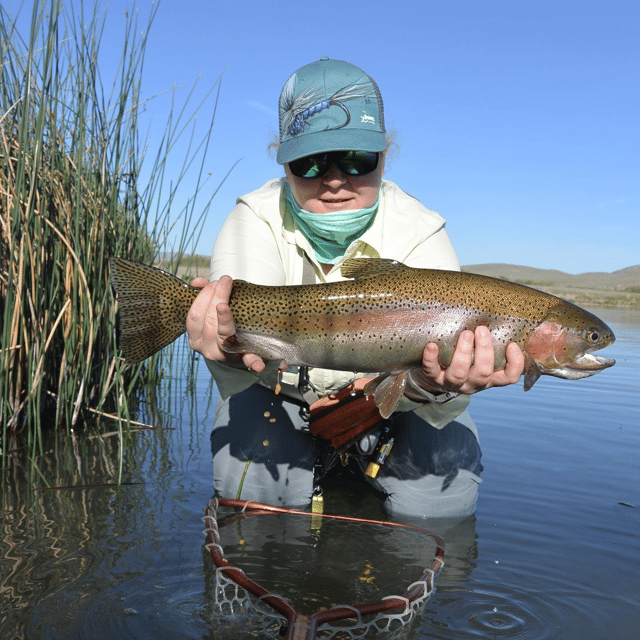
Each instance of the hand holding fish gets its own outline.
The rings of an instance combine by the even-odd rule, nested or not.
[[[242,354],[228,353],[221,348],[224,341],[235,334],[235,326],[231,310],[229,306],[229,300],[233,286],[233,280],[228,276],[222,276],[219,280],[210,283],[205,279],[201,277],[195,279],[191,282],[192,286],[201,289],[187,316],[186,324],[190,347],[203,355],[207,359],[228,364],[232,366],[243,366],[258,373],[264,369],[265,365],[263,360],[255,354]]]
[[[421,387],[431,392],[450,391],[467,394],[472,394],[485,389],[498,386],[506,386],[518,382],[524,371],[525,362],[523,352],[515,342],[508,343],[505,351],[506,361],[505,367],[494,371],[495,359],[495,348],[489,329],[482,325],[475,328],[475,332],[467,329],[461,333],[450,363],[448,367],[443,367],[439,361],[439,349],[436,343],[428,343],[423,351],[422,369],[415,371],[413,381]]]

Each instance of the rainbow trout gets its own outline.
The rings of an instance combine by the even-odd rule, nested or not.
[[[505,348],[510,341],[518,343],[525,355],[524,391],[530,389],[542,373],[570,379],[588,377],[616,362],[591,354],[616,340],[610,328],[593,314],[561,298],[521,285],[481,275],[451,271],[411,268],[393,260],[358,258],[345,261],[341,271],[346,281],[311,285],[263,286],[234,279],[230,303],[237,332],[222,345],[226,352],[257,354],[266,360],[280,360],[291,365],[380,374],[364,391],[373,395],[384,418],[393,413],[403,393],[408,371],[420,367],[423,350],[428,341],[437,343],[441,365],[449,366],[460,332],[483,324],[491,330],[495,350],[495,369],[505,366]],[[187,313],[199,291],[165,271],[115,257],[111,262],[111,281],[118,299],[121,350],[126,361],[132,364],[146,359],[184,333]]]

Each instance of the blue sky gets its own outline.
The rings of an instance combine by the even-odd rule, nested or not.
[[[205,168],[211,175],[211,192],[235,162],[240,161],[215,197],[196,251],[208,255],[221,224],[238,197],[283,172],[266,151],[267,144],[277,132],[277,100],[283,83],[295,69],[322,56],[347,60],[363,68],[377,81],[384,96],[387,127],[397,131],[400,153],[387,167],[386,177],[444,216],[461,264],[504,262],[574,272],[615,270],[640,263],[640,3],[635,0],[592,1],[464,0],[323,3],[319,2],[162,0],[150,31],[143,77],[144,96],[153,97],[177,85],[177,101],[185,99],[189,88],[200,75],[197,94],[214,84],[224,71],[211,145]],[[122,40],[123,14],[133,3],[111,0],[104,47],[119,51]],[[152,118],[150,145],[160,137],[170,103],[167,94],[149,101],[145,116]],[[209,126],[212,101],[199,113],[199,127]],[[140,25],[145,24],[151,3],[141,2]],[[176,153],[176,172],[183,159]]]

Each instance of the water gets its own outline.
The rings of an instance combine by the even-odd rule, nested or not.
[[[476,515],[457,523],[422,523],[444,536],[447,546],[446,565],[423,612],[402,633],[405,638],[485,638],[619,640],[636,637],[640,628],[640,488],[640,311],[595,310],[614,330],[618,341],[605,352],[619,363],[594,377],[579,381],[565,381],[543,376],[528,394],[520,386],[483,392],[474,398],[471,409],[480,431],[485,468]],[[213,409],[208,394],[209,377],[203,366],[194,400],[186,381],[176,379],[170,396],[163,401],[164,412],[152,419],[162,430],[138,433],[123,444],[125,455],[120,466],[118,437],[47,441],[45,457],[36,457],[37,469],[32,478],[17,454],[4,483],[0,540],[0,637],[4,639],[226,639],[260,635],[250,621],[221,618],[214,603],[215,573],[204,543],[202,515],[211,494],[209,431]],[[286,593],[298,609],[311,611],[339,602],[370,600],[402,591],[432,559],[433,545],[411,533],[336,523],[314,534],[305,518],[258,515],[222,528],[227,555],[268,587]],[[377,498],[349,485],[329,492],[327,511],[382,517]],[[53,486],[97,485],[92,487],[44,489],[43,477]],[[121,476],[126,485],[113,486]]]

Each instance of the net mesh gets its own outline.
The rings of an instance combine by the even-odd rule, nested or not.
[[[218,506],[238,507],[243,517],[256,514],[285,513],[310,517],[311,513],[245,501],[214,498],[206,507],[204,521],[206,526],[207,548],[216,566],[213,604],[217,627],[226,626],[245,637],[280,638],[286,633],[286,638],[310,639],[315,638],[346,640],[379,637],[383,632],[387,638],[397,639],[407,637],[410,623],[422,609],[433,593],[436,577],[443,567],[444,543],[439,537],[425,530],[403,524],[323,514],[324,518],[398,527],[417,531],[435,540],[438,547],[430,568],[425,569],[421,579],[409,585],[404,594],[385,597],[376,602],[336,605],[308,616],[298,613],[286,599],[269,591],[249,578],[240,568],[232,566],[225,557],[221,544],[217,518]]]
[[[224,574],[224,570],[217,568],[215,576],[215,617],[217,629],[221,624],[236,633],[242,633],[242,637],[271,638],[275,639],[282,638],[282,629],[288,626],[288,617],[277,613],[259,598],[254,596]],[[374,615],[364,616],[355,608],[348,605],[336,605],[336,609],[352,610],[353,617],[319,625],[314,632],[313,638],[347,640],[369,638],[379,638],[383,632],[387,639],[399,640],[407,637],[410,632],[408,625],[421,611],[434,591],[425,582],[418,585],[424,588],[423,595],[411,602],[407,600],[405,608],[399,612],[385,612]]]
[[[215,619],[217,629],[227,629],[238,637],[275,638],[282,638],[281,629],[287,625],[287,618],[283,615],[279,614],[271,607],[265,604],[257,597],[253,596],[241,586],[225,575],[224,568],[217,567],[215,573],[212,618]]]

